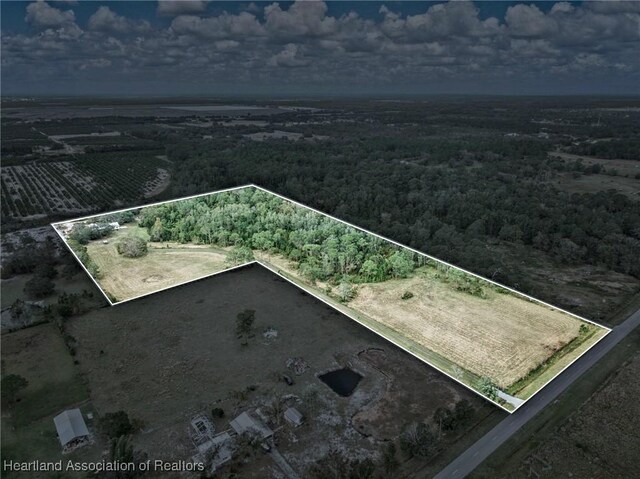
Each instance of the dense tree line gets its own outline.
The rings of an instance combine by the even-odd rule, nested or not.
[[[237,247],[236,254],[250,261],[251,254],[242,253],[242,248],[281,254],[298,264],[301,271],[308,279],[326,281],[336,284],[343,282],[374,282],[406,277],[418,266],[426,262],[424,257],[305,208],[299,207],[276,196],[253,188],[241,190],[160,205],[142,209],[139,218],[139,226],[148,228],[152,241],[176,241],[184,243],[190,242]]]
[[[572,194],[558,190],[550,180],[563,171],[571,171],[572,165],[546,156],[546,147],[531,140],[511,140],[495,137],[476,141],[468,139],[451,140],[409,139],[403,143],[396,139],[384,138],[323,143],[322,147],[301,143],[272,142],[268,145],[247,143],[219,151],[178,144],[168,152],[177,164],[174,176],[174,194],[182,195],[253,182],[416,248],[504,283],[528,290],[519,265],[488,253],[487,244],[497,240],[526,245],[544,252],[561,263],[602,265],[612,270],[640,277],[640,212],[636,201],[614,191],[604,191],[594,194]]]

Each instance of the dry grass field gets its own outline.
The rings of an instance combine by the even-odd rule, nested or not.
[[[500,387],[505,388],[524,376],[531,370],[577,336],[582,322],[569,315],[532,302],[524,301],[516,296],[487,291],[488,298],[481,298],[457,291],[445,284],[430,279],[427,272],[421,271],[412,278],[388,281],[383,283],[363,285],[349,306],[355,310],[361,312],[378,321],[388,325],[419,343],[475,374],[492,378]],[[413,292],[414,297],[407,300],[400,299],[405,291]]]
[[[572,316],[537,303],[527,301],[510,294],[501,294],[485,288],[486,299],[457,291],[449,285],[435,279],[430,269],[420,269],[413,277],[359,286],[357,296],[346,305],[337,302],[322,292],[324,285],[311,285],[301,279],[296,269],[284,259],[274,255],[258,254],[257,258],[295,279],[297,283],[334,304],[336,308],[359,319],[362,323],[401,345],[426,361],[444,370],[473,387],[478,377],[490,377],[500,388],[507,389],[580,335],[580,326],[586,323]],[[516,397],[526,400],[557,374],[607,333],[606,329],[588,325],[594,333],[576,347],[555,356],[552,364],[517,388]],[[415,295],[407,300],[400,299],[407,290]]]
[[[149,243],[149,252],[144,258],[127,258],[117,253],[116,246],[118,239],[130,234],[143,235],[147,233],[143,229],[132,226],[114,232],[108,239],[108,243],[104,244],[102,240],[93,241],[87,247],[88,253],[100,269],[101,276],[98,282],[103,290],[111,295],[112,300],[120,301],[155,292],[162,289],[199,278],[227,269],[225,252],[219,248],[191,245],[181,245],[174,243]]]

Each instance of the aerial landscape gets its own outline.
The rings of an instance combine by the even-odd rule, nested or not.
[[[11,478],[426,478],[638,478],[640,359],[640,172],[640,4],[636,2],[214,2],[2,2],[1,192],[1,476]]]

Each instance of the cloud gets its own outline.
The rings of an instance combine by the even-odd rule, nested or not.
[[[205,18],[193,15],[182,15],[175,18],[172,22],[170,28],[171,32],[180,35],[194,35],[207,38],[243,38],[255,36],[262,36],[265,32],[264,28],[253,14],[243,12],[237,15],[232,15],[225,12],[217,17]]]
[[[37,1],[37,2],[29,4],[26,9],[27,14],[24,20],[31,25],[40,28],[45,28],[60,27],[72,24],[75,22],[75,15],[73,10],[62,10],[52,7],[43,1]]]
[[[207,10],[207,1],[197,0],[158,0],[157,14],[163,16],[175,16],[183,14],[193,14],[202,13]]]
[[[88,30],[112,33],[121,33],[123,34],[142,31],[150,28],[149,22],[135,22],[115,13],[108,6],[102,6],[88,19]]]
[[[272,56],[269,60],[269,64],[273,66],[292,67],[301,67],[309,64],[309,60],[304,58],[297,44],[289,43],[277,54]]]
[[[289,37],[309,35],[314,36],[326,36],[336,32],[336,18],[326,16],[327,6],[325,2],[321,1],[297,1],[286,10],[283,10],[278,3],[274,3],[264,8],[265,24],[266,29],[272,34],[281,37]]]
[[[505,17],[510,32],[513,36],[520,37],[539,37],[552,34],[558,31],[558,25],[551,15],[547,15],[540,10],[536,5],[530,5],[519,4],[508,8]]]
[[[450,84],[493,84],[508,78],[515,84],[537,78],[550,82],[579,72],[593,76],[640,80],[640,66],[637,57],[640,17],[633,6],[615,7],[607,4],[558,2],[543,10],[532,4],[511,5],[501,18],[484,16],[477,5],[466,1],[432,4],[417,13],[406,14],[398,3],[379,6],[379,16],[369,17],[359,14],[359,3],[353,3],[353,10],[333,16],[324,2],[313,1],[288,4],[244,4],[239,13],[185,11],[201,7],[192,2],[187,5],[158,4],[167,12],[175,6],[169,26],[155,19],[153,24],[118,14],[106,6],[99,6],[81,30],[72,10],[58,9],[44,2],[28,4],[26,20],[33,28],[23,33],[2,33],[3,77],[15,82],[32,74],[33,65],[38,65],[38,73],[54,82],[59,78],[108,79],[117,82],[153,79],[177,86],[183,78],[194,84],[240,84],[343,85]]]

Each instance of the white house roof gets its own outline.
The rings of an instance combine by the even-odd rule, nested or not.
[[[230,422],[230,425],[236,433],[240,435],[246,432],[253,432],[259,435],[263,439],[264,439],[273,435],[273,431],[260,421],[250,415],[246,412],[244,412]]]
[[[54,417],[54,422],[61,445],[64,447],[71,441],[77,438],[89,435],[89,433],[80,410],[76,408],[76,409],[67,410]]]

